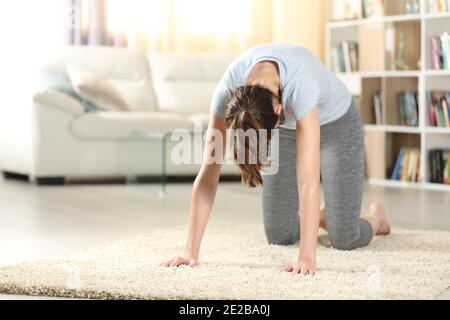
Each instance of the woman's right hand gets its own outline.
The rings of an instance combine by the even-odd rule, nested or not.
[[[188,256],[183,256],[185,257],[176,257],[165,262],[161,264],[161,266],[166,267],[172,268],[176,268],[181,266],[185,266],[196,267],[198,264],[198,260]]]
[[[217,161],[218,158],[225,159],[224,155],[226,150],[226,127],[225,120],[220,118],[212,111],[210,118],[206,141],[208,141],[204,150],[204,160],[200,171],[193,186],[191,204],[189,212],[189,225],[188,238],[185,251],[183,256],[176,257],[161,264],[160,266],[172,268],[183,266],[195,267],[199,264],[198,260],[201,242],[211,211],[216,194],[220,178],[221,166],[221,161]],[[221,131],[221,136],[223,140],[221,144],[216,141],[217,137],[217,130]],[[223,149],[216,149],[215,145],[221,145]]]

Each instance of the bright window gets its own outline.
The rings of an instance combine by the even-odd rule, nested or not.
[[[188,34],[200,36],[212,36],[210,35],[224,36],[234,34],[246,34],[250,31],[251,9],[251,0],[174,0],[174,15],[182,25]]]
[[[247,34],[250,29],[252,0],[108,0],[108,26],[110,31],[115,32],[127,32],[137,27],[148,34],[155,34],[167,32],[169,28],[180,31],[185,34],[196,36],[224,36],[238,34]]]

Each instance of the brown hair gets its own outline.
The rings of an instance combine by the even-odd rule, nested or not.
[[[241,130],[245,133],[249,130],[254,130],[257,134],[256,150],[259,150],[259,146],[261,141],[260,130],[267,130],[267,142],[270,142],[271,136],[271,130],[273,130],[279,121],[279,117],[274,110],[274,100],[280,102],[281,96],[276,96],[270,90],[258,85],[244,86],[237,89],[227,106],[225,119],[227,129],[236,130]],[[238,161],[239,148],[245,147],[245,159],[244,163],[239,162],[238,164],[242,172],[242,183],[250,187],[254,188],[263,184],[261,171],[267,164],[262,161],[259,153],[256,153],[256,164],[251,164],[249,160],[251,152],[251,142],[246,139],[243,143],[239,143],[236,136],[234,134],[233,149],[233,156],[234,160]]]

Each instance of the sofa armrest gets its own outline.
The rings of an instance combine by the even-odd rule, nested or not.
[[[49,106],[70,113],[74,115],[82,115],[85,111],[82,105],[76,99],[65,93],[54,89],[46,89],[34,95],[33,100],[36,103]]]

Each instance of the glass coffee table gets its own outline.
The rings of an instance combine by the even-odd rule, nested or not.
[[[127,180],[127,184],[132,191],[144,192],[148,194],[155,194],[161,197],[166,196],[167,186],[167,164],[169,159],[166,158],[170,155],[169,147],[170,143],[173,132],[131,131],[128,137],[128,143],[127,159],[128,165]],[[186,130],[185,132],[177,132],[177,138],[187,136],[191,139],[199,138],[203,140],[203,136]]]
[[[162,132],[131,131],[128,137],[127,163],[128,161],[127,184],[132,191],[144,192],[148,194],[155,194],[162,197],[166,194],[167,175],[166,170],[167,143],[170,139],[171,133]]]

